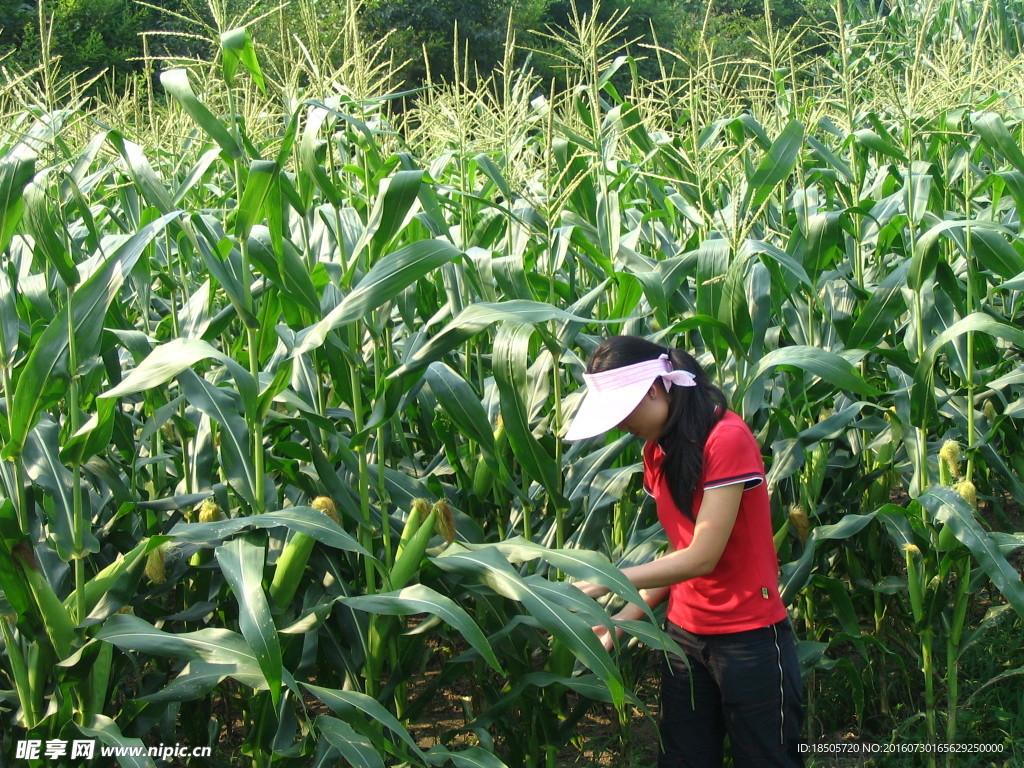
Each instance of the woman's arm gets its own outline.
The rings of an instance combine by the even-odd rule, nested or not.
[[[623,573],[633,585],[642,590],[662,588],[696,577],[709,574],[717,564],[733,529],[744,489],[743,483],[706,490],[697,515],[693,539],[690,545],[684,549],[672,551],[650,562],[623,569]],[[608,588],[582,581],[574,584],[589,596],[595,598],[609,593]]]

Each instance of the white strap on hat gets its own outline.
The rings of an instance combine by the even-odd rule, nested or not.
[[[696,386],[695,376],[689,371],[673,368],[668,355],[663,353],[657,358],[592,374],[584,374],[583,378],[588,388],[598,393],[610,391],[643,381],[652,381],[660,376],[665,382],[665,387],[668,391],[673,384],[684,387]]]

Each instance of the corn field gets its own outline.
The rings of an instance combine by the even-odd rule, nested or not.
[[[1021,546],[1024,392],[1024,112],[1019,3],[933,1],[874,16],[857,4],[837,9],[827,54],[804,55],[804,30],[767,29],[760,59],[733,63],[702,49],[685,64],[668,49],[615,50],[615,24],[579,12],[568,29],[550,31],[564,56],[566,88],[538,82],[510,38],[505,66],[491,74],[468,73],[397,100],[383,48],[344,28],[331,43],[345,50],[339,70],[301,28],[281,50],[261,49],[256,31],[219,18],[210,62],[151,62],[161,87],[93,102],[49,63],[31,78],[8,77],[0,98],[0,548],[0,764],[51,765],[55,760],[14,760],[17,740],[93,739],[104,745],[209,744],[214,756],[188,765],[528,767],[583,764],[580,724],[597,707],[611,714],[619,765],[635,765],[631,719],[648,705],[635,692],[651,659],[669,647],[656,617],[627,624],[620,646],[608,654],[591,630],[607,613],[566,582],[578,577],[610,586],[619,600],[641,601],[616,568],[655,557],[665,540],[642,490],[639,446],[626,434],[562,443],[589,352],[606,334],[635,333],[693,351],[754,430],[766,456],[783,590],[801,645],[810,741],[851,730],[879,742],[999,743],[1000,755],[907,754],[885,765],[1009,765],[1024,762]],[[461,723],[425,741],[410,734],[457,688]],[[640,78],[636,57],[657,61],[661,77]],[[121,765],[166,764],[141,755]]]

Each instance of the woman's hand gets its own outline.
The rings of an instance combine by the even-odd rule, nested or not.
[[[610,590],[606,587],[586,581],[576,581],[570,583],[589,597],[596,599],[605,595],[609,594]]]

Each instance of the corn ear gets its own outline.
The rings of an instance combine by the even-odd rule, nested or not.
[[[475,496],[482,498],[488,497],[493,487],[494,481],[494,473],[491,467],[485,462],[481,460],[477,464],[474,471],[472,485],[472,490]]]
[[[273,578],[269,590],[269,595],[274,605],[282,609],[288,606],[292,601],[314,545],[315,540],[307,534],[296,532],[291,536],[277,561]]]
[[[915,622],[920,623],[923,619],[924,600],[922,578],[916,559],[921,556],[921,551],[916,545],[907,543],[903,547],[906,560],[908,583],[908,591]]]
[[[102,598],[112,589],[116,582],[126,574],[136,569],[139,565],[143,556],[148,554],[147,550],[150,540],[145,538],[137,546],[127,553],[119,556],[114,562],[97,573],[85,586],[85,606],[87,614],[92,611]],[[75,591],[64,600],[65,607],[70,611],[75,606]]]
[[[273,578],[268,591],[271,600],[277,608],[284,609],[292,602],[315,543],[315,538],[300,532],[295,532],[289,539],[277,561]],[[334,502],[328,497],[321,496],[315,498],[309,506],[320,511],[338,523],[339,520]]]
[[[430,510],[430,504],[424,499],[418,498],[413,500],[412,504],[401,535],[399,544],[395,552],[395,560],[401,557],[410,540],[419,529],[424,519],[428,514]]]
[[[202,523],[217,522],[226,518],[223,511],[216,502],[212,496],[201,503],[198,513],[198,522]],[[214,554],[211,548],[203,548],[196,552],[190,559],[190,565],[195,566],[201,566],[212,561]]]
[[[801,543],[805,544],[808,538],[811,526],[811,523],[805,509],[799,505],[793,505],[790,510],[789,515],[789,520],[796,532]]]
[[[148,553],[145,569],[145,574],[153,584],[162,584],[166,582],[166,545],[162,545]]]
[[[414,575],[418,572],[434,529],[437,513],[437,509],[432,509],[396,557],[394,565],[391,570],[390,576],[391,588],[397,590],[407,585]]]
[[[960,476],[960,469],[959,465],[962,457],[962,450],[960,446],[956,441],[950,440],[946,440],[943,444],[939,452],[939,478],[942,485],[949,486],[953,484],[953,479]]]

